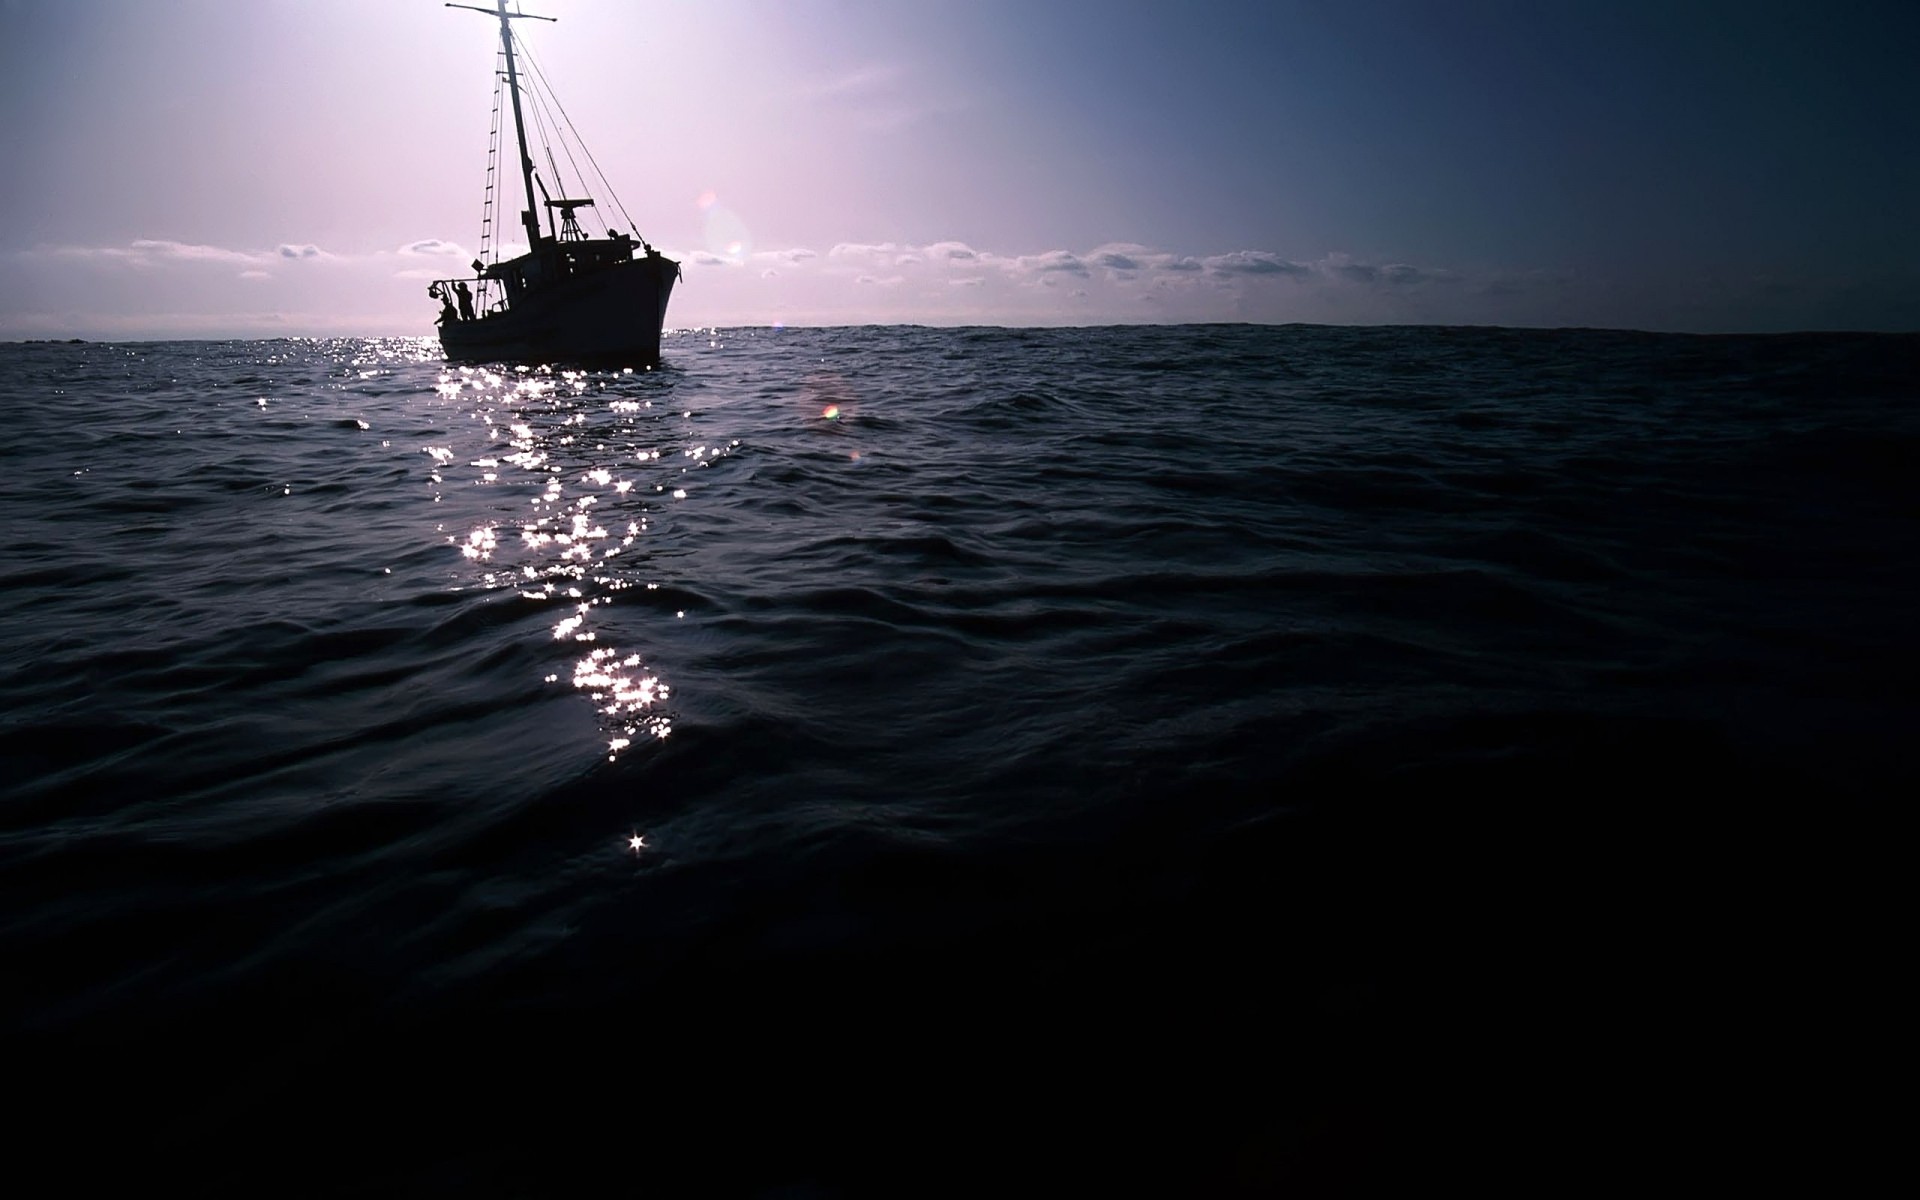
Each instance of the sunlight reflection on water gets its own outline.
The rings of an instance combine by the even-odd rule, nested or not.
[[[547,674],[549,684],[569,679],[573,688],[589,697],[601,716],[610,761],[639,741],[665,738],[671,733],[670,688],[638,653],[609,643],[608,609],[623,591],[643,582],[653,590],[648,543],[667,504],[686,499],[683,458],[701,467],[737,448],[698,444],[686,422],[693,413],[655,406],[646,393],[665,390],[659,376],[517,368],[509,374],[484,367],[448,367],[443,370],[434,391],[477,429],[468,434],[452,422],[445,444],[427,445],[436,502],[463,488],[459,497],[469,512],[463,532],[442,531],[466,561],[484,567],[476,582],[487,588],[514,589],[525,602],[553,607],[552,637],[584,650],[569,674]],[[468,489],[490,489],[476,505]]]

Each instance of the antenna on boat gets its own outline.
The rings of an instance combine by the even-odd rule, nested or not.
[[[497,17],[500,21],[502,43],[506,59],[507,73],[527,203],[523,216],[523,224],[528,234],[530,247],[539,245],[541,238],[538,214],[539,208],[534,199],[533,161],[529,154],[521,105],[512,35],[509,23],[511,19],[534,19],[557,22],[558,18],[508,11],[508,0],[497,0],[497,10],[467,4],[445,3],[446,7],[470,10]]]

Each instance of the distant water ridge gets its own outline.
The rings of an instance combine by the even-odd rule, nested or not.
[[[669,333],[658,371],[450,368],[426,339],[1,345],[0,774],[1,1019],[50,1097],[43,1137],[111,1128],[218,1189],[302,1150],[326,1079],[368,1122],[279,1190],[537,1187],[595,1160],[568,1138],[645,1127],[654,1146],[751,1146],[672,1163],[700,1195],[914,1179],[927,1192],[958,1142],[1055,1165],[1060,1187],[1113,1178],[1314,1189],[1346,1170],[1376,1181],[1450,1111],[1444,1093],[1402,1083],[1463,1028],[1496,1038],[1491,989],[1628,908],[1781,845],[1790,812],[1859,821],[1914,792],[1920,529],[1920,336],[1683,336],[1576,330],[1194,326],[1081,329],[736,329]],[[572,1080],[644,1070],[616,1110],[535,1103]],[[1223,1061],[1269,1082],[1252,1104],[1205,1086]],[[1572,887],[1620,870],[1639,883],[1610,901]],[[846,1107],[823,1106],[808,1080],[862,1084]],[[978,1085],[1002,1096],[998,1118],[956,1099]],[[1097,1152],[1113,1137],[1140,1139],[1130,1166]],[[1041,1117],[1059,1107],[1105,1133],[1081,1135]]]

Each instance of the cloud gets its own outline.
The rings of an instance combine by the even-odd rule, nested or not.
[[[257,267],[273,262],[272,255],[207,245],[160,239],[137,239],[123,246],[66,246],[44,247],[31,253],[40,256],[147,267],[178,263],[214,263]]]
[[[248,252],[201,244],[193,244],[157,239],[140,239],[132,242],[130,248],[134,255],[141,258],[166,261],[210,262],[254,264],[263,261],[265,256]],[[102,248],[101,253],[111,256],[114,252],[113,248]]]
[[[400,247],[398,253],[405,256],[457,256],[463,258],[467,256],[463,247],[455,243],[436,238],[428,238],[412,242]]]
[[[42,249],[33,253],[60,258],[125,264],[140,268],[154,268],[177,264],[224,264],[256,269],[267,267],[281,260],[333,258],[313,244],[283,244],[273,251],[256,251],[161,239],[136,239],[124,246],[62,246]]]
[[[891,257],[900,254],[910,252],[915,248],[894,243],[837,243],[827,252],[830,258],[862,258]]]
[[[1453,271],[1425,269],[1402,263],[1376,265],[1358,262],[1343,254],[1332,254],[1314,265],[1329,277],[1341,281],[1375,287],[1412,287],[1433,283],[1455,283],[1461,277]]]
[[[1193,257],[1166,253],[1138,243],[1106,243],[1088,252],[1083,258],[1088,264],[1114,272],[1128,272],[1146,270],[1158,271],[1197,272],[1205,269],[1202,261]],[[1254,254],[1263,252],[1237,252],[1241,254]]]
[[[876,268],[918,265],[924,261],[922,248],[904,244],[888,242],[884,243],[837,243],[828,251],[828,257],[850,265]]]
[[[818,257],[817,252],[803,247],[781,250],[756,252],[751,256],[755,261],[789,265],[794,265]]]
[[[1147,247],[1134,244],[1106,244],[1088,253],[1087,261],[1096,266],[1119,271],[1139,270],[1150,253]]]
[[[1054,248],[1021,255],[999,254],[953,239],[918,242],[837,242],[818,254],[800,248],[756,254],[758,271],[726,285],[722,271],[703,276],[702,288],[677,298],[676,303],[708,306],[695,323],[726,323],[730,313],[763,312],[771,303],[788,323],[839,323],[958,320],[1047,324],[1100,318],[1190,320],[1372,322],[1432,319],[1437,313],[1426,286],[1459,278],[1443,270],[1401,263],[1365,263],[1340,253],[1299,261],[1269,249],[1241,248],[1197,256],[1130,242],[1109,242],[1084,248]],[[819,259],[817,269],[786,267]]]
[[[753,252],[742,261],[701,248],[673,253],[688,266],[689,284],[675,295],[669,321],[680,327],[785,321],[788,325],[882,323],[1047,325],[1137,320],[1368,323],[1419,321],[1474,323],[1608,323],[1591,280],[1553,289],[1542,279],[1469,273],[1398,261],[1362,261],[1340,253],[1297,261],[1263,248],[1226,249],[1195,255],[1122,241],[1014,255],[947,238],[920,243],[851,241]],[[467,253],[452,241],[424,237],[399,246],[328,251],[304,242],[246,250],[154,238],[108,247],[63,246],[0,253],[13,290],[0,292],[0,333],[46,335],[236,336],[266,332],[430,335],[435,306],[421,298],[425,280],[450,273]],[[302,312],[274,312],[268,306],[297,270]],[[752,270],[702,270],[751,264]]]
[[[1312,274],[1312,268],[1265,251],[1237,251],[1208,257],[1201,261],[1206,270],[1221,275],[1284,275],[1294,277],[1305,277]]]
[[[1057,272],[1085,277],[1090,273],[1082,260],[1073,253],[1066,251],[1051,251],[1038,255],[1018,257],[1013,261],[1018,270],[1044,274]]]

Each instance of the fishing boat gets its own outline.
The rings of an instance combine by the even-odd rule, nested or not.
[[[661,328],[680,265],[644,241],[583,145],[578,146],[626,228],[603,219],[565,135],[579,141],[539,67],[511,29],[514,19],[557,20],[509,11],[508,0],[497,0],[497,8],[446,4],[499,18],[504,70],[497,70],[480,249],[471,278],[435,280],[428,296],[440,302],[439,338],[448,360],[652,366],[658,362]],[[520,215],[527,251],[504,260],[496,218],[503,98],[512,120],[526,205]],[[534,113],[549,175],[543,179],[530,152],[523,96]],[[554,157],[552,140],[559,140],[574,177],[568,182]],[[605,232],[598,237],[581,226],[583,212]],[[563,189],[558,199],[548,189],[548,178]]]

